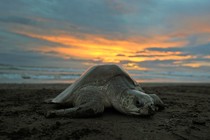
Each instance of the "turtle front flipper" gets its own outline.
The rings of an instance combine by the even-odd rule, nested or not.
[[[166,106],[160,98],[155,94],[148,94],[151,98],[152,96],[152,98],[154,102],[155,108],[156,106],[156,111],[163,110]]]
[[[103,113],[104,109],[103,99],[100,95],[100,91],[99,91],[94,88],[85,88],[81,89],[77,92],[80,92],[79,97],[78,95],[75,99],[75,106],[72,108],[62,109],[50,111],[47,112],[46,116],[47,118],[63,116],[68,117],[74,118],[85,117],[92,117]]]

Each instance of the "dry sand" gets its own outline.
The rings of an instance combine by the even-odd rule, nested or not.
[[[107,109],[102,116],[94,118],[71,119],[69,118],[56,118],[46,119],[44,116],[44,112],[48,109],[54,108],[54,106],[44,104],[43,100],[52,97],[54,97],[67,87],[69,85],[53,84],[49,85],[41,84],[0,84],[0,139],[12,139],[16,140],[29,139],[55,139],[60,140],[73,139],[82,139],[97,140],[101,139],[108,140],[106,139],[113,140],[111,139],[124,140],[146,140],[159,139],[163,140],[184,139],[210,139],[210,84],[143,84],[143,89],[148,93],[157,93],[160,97],[168,106],[165,110],[157,113],[152,117],[148,118],[136,117],[123,115],[112,109]]]

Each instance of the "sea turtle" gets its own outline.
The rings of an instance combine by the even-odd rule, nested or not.
[[[130,115],[137,115],[142,116],[149,115],[153,115],[158,107],[164,107],[164,104],[158,96],[154,94],[146,94],[142,89],[139,84],[129,76],[127,72],[123,70],[120,66],[116,65],[97,65],[90,68],[82,74],[80,78],[71,85],[56,97],[54,99],[48,100],[48,103],[53,103],[57,104],[66,105],[70,107],[70,108],[48,111],[46,117],[64,116],[73,117],[89,117],[97,115],[103,113],[105,108],[112,107],[122,113]]]

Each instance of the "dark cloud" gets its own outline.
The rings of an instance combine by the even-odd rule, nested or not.
[[[183,52],[184,51],[194,54],[205,55],[210,55],[210,43],[206,44],[205,44],[194,46],[190,46],[183,48]]]
[[[9,31],[1,31],[0,34],[0,38],[2,39],[0,43],[0,51],[3,52],[8,52],[13,50],[20,51],[30,50],[41,46],[48,46],[53,47],[62,46],[66,47],[62,44],[56,43],[44,40],[42,40],[30,37],[20,34]],[[72,46],[67,46],[70,47]]]
[[[208,44],[203,44],[195,46],[190,46],[180,47],[164,48],[155,47],[149,48],[146,50],[152,51],[167,52],[183,52],[183,54],[187,54],[202,55],[210,55],[210,43],[206,43]]]
[[[88,30],[94,32],[98,32],[102,33],[113,32],[127,33],[128,32],[142,34],[156,33],[160,34],[173,31],[178,27],[175,21],[180,17],[187,19],[186,16],[195,16],[197,17],[205,15],[209,16],[209,8],[210,2],[208,1],[197,2],[197,1],[178,1],[170,2],[172,1],[140,0],[132,0],[132,2],[125,0],[116,0],[112,1],[108,0],[99,0],[101,1],[93,0],[51,0],[38,0],[34,1],[28,0],[20,0],[16,1],[10,0],[1,0],[0,11],[2,17],[6,17],[9,15],[15,15],[21,17],[37,17],[48,18],[54,20],[66,21],[72,24],[77,25],[84,27]],[[27,23],[30,21],[23,21]]]
[[[0,64],[20,65],[27,66],[34,66],[55,67],[67,67],[71,66],[73,68],[86,68],[89,66],[85,66],[84,63],[99,64],[102,62],[99,60],[80,59],[76,58],[69,58],[67,59],[59,57],[46,53],[41,53],[34,51],[11,51],[9,52],[0,52]],[[79,63],[80,65],[77,64]]]
[[[126,56],[123,54],[118,54],[115,56]]]
[[[141,58],[146,57],[146,58],[149,57],[147,58],[154,57],[166,57],[167,59],[167,56],[185,56],[190,55],[190,53],[184,52],[183,49],[179,48],[181,47],[175,48],[176,47],[172,48],[159,48],[151,47],[153,48],[148,48],[144,50],[140,51],[138,51],[133,55],[127,56],[130,57],[143,57]],[[157,54],[160,53],[162,54]],[[167,54],[168,53],[170,54]]]
[[[121,60],[123,61],[120,61],[120,64],[124,65],[123,64],[133,63],[133,61],[127,60]]]
[[[148,18],[151,12],[153,14],[153,9],[157,2],[155,0],[141,1],[137,1],[135,0],[131,3],[127,1],[115,1],[103,0],[99,1],[95,0],[70,0],[72,1],[66,0],[35,0],[37,1],[25,0],[14,1],[8,0],[1,0],[0,12],[2,17],[5,18],[9,15],[15,15],[19,17],[35,17],[46,18],[57,21],[69,22],[71,24],[79,26],[84,28],[90,32],[94,33],[103,33],[103,34],[116,32],[118,33],[122,33],[126,34],[128,31],[135,27],[134,32],[137,27],[141,27],[144,26],[142,30],[147,26],[152,23],[149,19],[153,19],[154,17]],[[30,23],[30,21],[23,19],[16,18],[14,19],[9,19],[10,21],[23,22]]]
[[[159,69],[163,69],[167,68],[167,69],[171,68],[170,69],[178,66],[173,63],[177,61],[175,60],[153,60],[151,61],[147,61],[139,62],[135,63],[137,64],[141,67],[147,68],[152,70]]]
[[[210,62],[210,58],[206,58],[206,57],[202,55],[200,56],[195,57],[197,58],[185,59],[187,60],[182,60],[183,63],[196,62],[206,62],[206,63]]]
[[[10,12],[19,16],[28,17],[32,16],[33,17],[37,17],[48,18],[54,20],[67,21],[72,24],[87,28],[90,28],[90,30],[101,30],[105,32],[108,31],[120,31],[118,32],[124,31],[122,27],[124,22],[122,17],[118,15],[116,15],[116,11],[113,9],[111,9],[109,5],[104,1],[88,0],[84,1],[80,0],[70,0],[72,1],[66,0],[52,0],[54,1],[48,0],[50,1],[46,0],[45,1],[41,0],[33,1],[24,0],[20,1],[14,1],[14,3],[12,3],[5,1],[1,1],[2,5],[9,8]],[[32,23],[27,19],[22,18],[18,18],[14,17],[9,19],[5,19],[7,17],[4,17],[4,22],[5,21],[21,22],[26,23]],[[10,9],[10,5],[11,6],[15,9]],[[9,10],[4,9],[4,12]],[[17,13],[14,12],[18,9]],[[1,15],[3,16],[9,16],[7,15]]]
[[[10,16],[8,17],[0,17],[0,22],[10,23],[17,24],[15,23],[20,24],[29,25],[33,26],[37,25],[37,21],[35,21],[35,20],[23,17]]]
[[[152,47],[145,50],[154,51],[167,52],[173,52],[182,51],[182,48],[178,47],[166,48],[154,47]],[[138,52],[136,53],[140,53],[142,52]]]
[[[137,54],[137,55],[131,55],[131,56],[127,56],[132,58],[132,57],[139,57],[139,58],[150,58],[150,57],[156,57],[157,59],[158,57],[164,57],[167,58],[167,55],[165,55],[163,54],[163,55],[157,55],[157,54],[153,54],[152,52],[148,53],[148,54]],[[173,56],[185,56],[189,54],[177,54],[175,55],[175,54]],[[169,56],[169,55],[168,56]],[[171,56],[172,56],[172,55]]]
[[[175,71],[173,70],[182,71],[187,71],[185,70],[192,71],[193,68],[195,72],[196,71],[205,71],[208,69],[210,69],[210,65],[207,64],[210,62],[210,58],[208,57],[210,54],[210,49],[209,44],[203,44],[205,45],[193,46],[188,46],[180,48],[181,47],[165,48],[149,48],[143,51],[140,51],[136,53],[137,54],[129,57],[149,57],[147,58],[153,57],[157,57],[164,56],[165,55],[157,55],[154,53],[153,55],[153,51],[158,52],[181,52],[181,54],[176,54],[176,56],[183,56],[183,57],[188,55],[193,57],[191,58],[179,60],[167,60],[167,57],[167,56],[164,57],[166,60],[147,60],[140,62],[132,62],[134,63],[140,67],[143,67],[151,70],[166,71]],[[196,68],[197,67],[193,67],[192,68],[193,64],[202,64]],[[145,56],[145,53],[149,53],[147,54]]]

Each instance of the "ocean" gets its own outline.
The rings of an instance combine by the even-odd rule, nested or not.
[[[24,66],[20,66],[8,65],[0,64],[0,83],[71,83],[73,82],[80,77],[80,76],[86,69],[65,68],[47,67],[42,67]],[[199,82],[205,83],[209,83],[210,81],[210,74],[182,72],[158,72],[146,71],[128,70],[128,72],[132,78],[139,82],[147,82],[158,83],[171,82],[194,83]]]
[[[40,67],[24,66],[4,65],[0,65],[0,83],[70,83],[74,81],[76,79],[80,77],[80,75],[85,71],[82,69],[65,68],[47,67]]]

